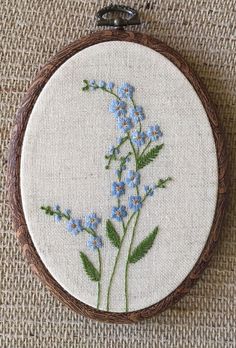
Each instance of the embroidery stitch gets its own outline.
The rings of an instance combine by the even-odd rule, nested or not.
[[[109,169],[114,161],[117,165],[115,171],[116,181],[113,182],[111,188],[111,194],[116,200],[116,205],[112,206],[111,218],[121,226],[121,232],[118,232],[115,225],[108,218],[106,221],[106,234],[111,244],[118,250],[115,259],[112,271],[109,280],[106,299],[106,307],[109,312],[110,308],[110,301],[113,282],[117,269],[118,262],[124,242],[126,236],[132,223],[131,234],[131,239],[128,248],[128,255],[125,264],[125,272],[124,276],[125,290],[125,311],[129,310],[128,299],[128,273],[130,264],[134,264],[144,257],[152,247],[155,241],[158,231],[158,226],[150,233],[133,249],[136,229],[144,203],[148,197],[152,197],[157,189],[165,188],[171,178],[160,179],[155,183],[151,185],[144,185],[143,192],[140,192],[141,177],[140,170],[156,159],[164,144],[158,144],[149,149],[154,142],[159,141],[163,134],[162,133],[159,125],[150,126],[146,131],[142,130],[142,121],[146,118],[142,106],[136,106],[133,97],[135,88],[127,83],[123,83],[117,90],[116,94],[114,88],[115,84],[112,82],[107,83],[103,80],[96,82],[96,80],[84,80],[83,91],[91,91],[100,90],[110,94],[114,97],[109,104],[108,109],[113,115],[118,129],[122,132],[121,136],[117,138],[116,145],[111,145],[105,157],[107,161],[105,168]],[[87,246],[90,250],[98,252],[99,269],[98,270],[85,254],[81,250],[80,255],[84,270],[89,278],[89,279],[98,283],[97,307],[98,309],[100,304],[102,271],[101,264],[101,254],[100,250],[103,245],[102,239],[96,232],[101,219],[94,213],[87,215],[84,222],[80,219],[75,219],[71,217],[71,211],[67,210],[63,212],[57,204],[53,209],[51,206],[42,206],[41,208],[45,213],[54,217],[54,222],[60,223],[63,219],[67,221],[67,229],[73,236],[85,231],[90,235],[87,241]],[[123,145],[128,143],[130,146],[130,151],[125,155],[121,155]],[[128,207],[121,203],[123,196],[125,196],[128,190]],[[134,163],[134,167],[125,172],[130,162]],[[131,195],[129,190],[134,190]],[[130,102],[131,106],[127,107]]]
[[[59,205],[57,205],[53,208],[50,206],[41,206],[41,208],[47,215],[54,216],[54,222],[60,222],[64,219],[67,223],[66,224],[66,228],[68,232],[75,236],[84,231],[85,231],[89,234],[89,238],[87,242],[88,249],[95,251],[97,250],[98,254],[99,266],[99,271],[93,264],[89,259],[87,255],[80,251],[80,255],[84,269],[90,280],[94,281],[98,283],[97,306],[99,310],[101,291],[101,284],[100,284],[102,272],[102,264],[100,248],[103,246],[102,239],[96,232],[98,226],[101,222],[101,219],[97,217],[96,213],[92,213],[86,216],[84,224],[83,224],[81,219],[76,219],[71,217],[71,211],[67,209],[63,213],[61,210]]]
[[[152,143],[159,140],[163,136],[159,125],[150,126],[145,133],[142,129],[142,121],[146,118],[142,106],[136,106],[133,97],[135,88],[127,83],[123,83],[117,90],[117,95],[114,91],[114,83],[108,85],[104,85],[100,88],[100,84],[95,82],[91,87],[89,80],[84,80],[85,86],[81,89],[88,92],[91,88],[100,89],[117,97],[110,102],[108,110],[114,115],[118,128],[125,134],[118,138],[117,145],[112,145],[111,150],[105,157],[108,162],[105,169],[109,169],[114,160],[119,163],[115,173],[119,181],[112,184],[112,194],[117,200],[117,206],[112,208],[111,217],[115,220],[122,223],[123,235],[121,236],[108,218],[106,225],[107,235],[110,241],[118,250],[110,280],[107,293],[107,310],[110,310],[110,297],[112,285],[116,270],[122,246],[129,227],[133,219],[135,219],[129,249],[125,272],[125,310],[128,311],[128,272],[129,264],[135,263],[147,254],[154,242],[158,231],[157,227],[132,251],[136,228],[140,215],[140,213],[146,198],[154,195],[154,191],[158,188],[165,188],[167,184],[172,178],[161,179],[156,183],[151,186],[146,184],[144,187],[144,194],[140,195],[139,188],[141,180],[140,170],[155,160],[164,144],[159,144],[149,149]],[[136,195],[129,195],[128,202],[130,213],[124,205],[121,205],[121,199],[126,192],[126,185],[130,188],[136,191]],[[125,156],[118,157],[122,147],[128,140],[132,150]],[[135,168],[128,171],[126,177],[122,178],[127,165],[131,157],[134,157]],[[127,114],[128,107],[127,102],[131,102],[132,106],[129,109],[129,114]],[[147,139],[148,142],[140,154],[140,149],[145,145]],[[123,223],[125,217],[129,217],[127,223]],[[138,129],[131,130],[138,124]]]

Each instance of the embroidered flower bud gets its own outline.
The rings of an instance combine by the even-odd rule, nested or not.
[[[62,219],[60,208],[60,207],[58,204],[54,206],[53,209],[56,214],[54,216],[54,222],[59,223]]]
[[[140,183],[140,173],[138,172],[132,171],[134,170],[129,170],[127,174],[126,180],[126,184],[131,188],[133,188],[139,185]]]
[[[144,190],[147,196],[153,196],[154,192],[154,188],[150,187],[149,185],[145,185],[144,188]]]
[[[133,212],[136,212],[142,208],[142,200],[141,196],[137,195],[139,196],[130,196],[129,199],[129,208],[133,210],[135,211]]]
[[[82,221],[79,219],[70,219],[67,224],[67,229],[71,234],[75,236],[76,235],[83,230]]]
[[[156,126],[150,126],[147,131],[147,135],[150,140],[152,141],[156,141],[163,135],[160,129],[159,125],[154,125]]]
[[[105,81],[101,80],[98,82],[98,86],[101,88],[105,88],[106,85]]]
[[[101,219],[97,217],[96,213],[92,213],[88,215],[85,218],[85,226],[88,228],[95,230],[97,229],[98,225],[101,221]]]
[[[133,108],[130,108],[129,113],[132,120],[134,124],[136,124],[140,121],[144,120],[145,118],[144,111],[143,113],[143,108],[141,106],[137,106]]]
[[[92,250],[94,251],[101,248],[103,246],[102,239],[101,237],[97,236],[90,236],[87,242],[87,246]]]
[[[122,180],[121,182],[113,182],[112,187],[112,195],[118,197],[119,197],[125,193],[125,184]]]
[[[133,97],[134,89],[135,91],[134,87],[127,83],[123,83],[118,89],[118,96],[121,98],[126,98],[131,99]]]
[[[128,216],[127,215],[127,212],[126,207],[122,205],[123,206],[117,207],[113,207],[112,210],[112,215],[111,213],[112,218],[118,221],[122,221],[124,217]]]
[[[146,136],[144,132],[134,131],[131,135],[132,144],[133,142],[137,147],[141,147],[145,142]]]
[[[96,86],[96,82],[94,79],[89,81],[89,86],[91,90],[95,90]]]
[[[69,209],[65,209],[64,214],[68,216],[72,215],[71,214],[71,210]]]
[[[114,87],[114,83],[113,82],[109,82],[108,84],[107,82],[107,88],[108,90],[112,90]]]
[[[62,218],[60,215],[55,215],[54,217],[54,221],[57,223],[61,222]]]

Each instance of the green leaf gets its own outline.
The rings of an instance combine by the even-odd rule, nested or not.
[[[173,179],[170,177],[169,177],[165,179],[159,179],[158,184],[157,182],[157,187],[160,188],[166,188],[167,183]]]
[[[83,80],[83,81],[85,85],[86,86],[82,87],[82,90],[85,91],[89,90],[89,84],[88,80]]]
[[[100,280],[100,274],[97,270],[93,264],[86,255],[82,252],[80,252],[80,257],[81,257],[84,269],[89,278],[93,281],[97,281],[96,282]]]
[[[141,243],[137,246],[129,257],[129,263],[135,263],[145,256],[147,253],[151,248],[155,240],[156,236],[158,232],[158,227],[156,227]]]
[[[141,169],[153,161],[157,156],[162,148],[163,148],[164,144],[160,144],[162,145],[157,145],[150,150],[150,151],[145,154],[141,156],[137,159],[137,168],[138,170]]]
[[[113,245],[119,249],[120,247],[121,242],[120,237],[111,221],[108,219],[106,223],[106,225],[107,235],[110,241]]]

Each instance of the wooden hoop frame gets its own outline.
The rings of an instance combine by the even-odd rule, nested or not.
[[[226,176],[226,170],[227,164],[224,144],[216,113],[210,101],[207,93],[194,73],[179,54],[162,42],[145,34],[133,32],[127,32],[123,30],[106,30],[97,32],[72,43],[59,52],[51,61],[44,66],[28,90],[18,111],[16,117],[16,122],[12,132],[9,155],[8,166],[8,189],[10,205],[15,230],[25,255],[32,269],[42,281],[53,293],[56,297],[73,310],[85,316],[90,318],[107,322],[120,323],[132,323],[142,319],[150,317],[166,309],[172,305],[185,295],[194,284],[207,265],[210,259],[219,236],[221,224],[225,208],[227,183]],[[157,303],[144,309],[125,313],[109,312],[98,310],[81,302],[68,293],[53,277],[46,268],[33,245],[31,237],[27,227],[22,206],[20,187],[20,166],[22,146],[24,135],[31,112],[36,101],[40,93],[47,82],[56,70],[68,59],[76,53],[92,45],[112,40],[132,42],[146,46],[160,53],[174,63],[190,82],[198,95],[204,107],[209,119],[212,129],[216,146],[218,163],[218,195],[214,219],[209,235],[208,239],[200,256],[194,267],[182,283],[171,293],[166,297]]]

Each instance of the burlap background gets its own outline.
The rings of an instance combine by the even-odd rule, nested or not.
[[[138,30],[154,35],[181,52],[205,83],[216,106],[225,132],[229,157],[230,181],[229,205],[219,244],[211,263],[198,283],[185,298],[169,310],[154,318],[135,325],[110,325],[88,320],[72,312],[56,300],[52,296],[38,280],[34,278],[20,252],[12,227],[6,195],[6,162],[10,131],[16,110],[26,90],[39,69],[49,58],[68,43],[95,30],[94,14],[100,8],[111,1],[63,0],[0,0],[0,57],[1,120],[0,173],[1,251],[0,348],[71,347],[225,347],[236,347],[235,330],[236,317],[234,308],[236,245],[235,229],[236,225],[236,207],[234,198],[236,191],[236,170],[235,141],[236,129],[235,114],[236,104],[235,81],[236,65],[235,0],[207,0],[125,1],[121,2],[139,9],[144,23]]]

